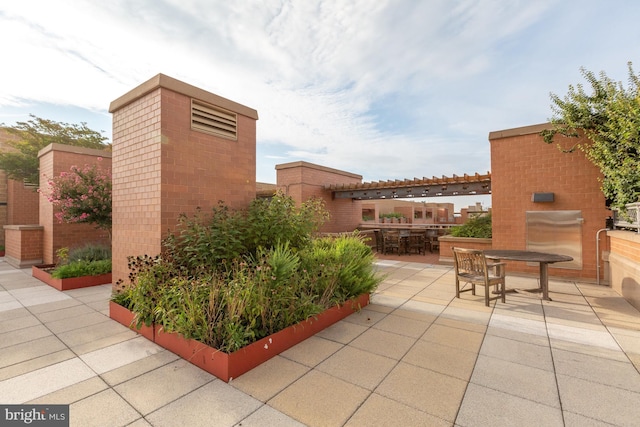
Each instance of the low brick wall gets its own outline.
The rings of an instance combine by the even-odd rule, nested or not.
[[[440,244],[439,257],[439,262],[444,263],[449,263],[454,264],[452,247],[457,247],[469,249],[488,250],[492,249],[492,239],[480,238],[456,237],[446,235],[438,238]]]
[[[606,232],[610,242],[610,251],[607,258],[608,262],[609,282],[610,286],[636,308],[640,310],[640,234],[632,231],[626,231],[615,230]]]
[[[4,225],[5,235],[5,260],[11,265],[17,268],[22,268],[29,267],[43,263],[43,245],[44,227],[39,225]]]

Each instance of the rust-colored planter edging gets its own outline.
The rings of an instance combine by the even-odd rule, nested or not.
[[[241,349],[232,353],[226,353],[210,347],[195,340],[187,339],[176,333],[165,333],[159,325],[155,325],[154,342],[226,382],[238,377],[291,347],[301,342],[346,317],[369,303],[369,294],[365,294],[338,307],[333,307],[318,315],[264,338]]]
[[[112,281],[112,274],[110,273],[94,276],[85,276],[72,278],[58,279],[51,277],[53,276],[45,270],[56,266],[53,264],[48,264],[46,265],[42,265],[32,266],[32,276],[53,287],[61,291],[63,291],[106,284],[113,282]]]
[[[134,323],[134,313],[122,306],[112,301],[109,301],[109,310],[110,318],[133,330],[148,339],[154,342],[154,329],[153,325],[151,326],[142,325],[140,329],[137,329]]]

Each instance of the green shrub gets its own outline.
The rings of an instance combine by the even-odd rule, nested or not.
[[[240,213],[233,212],[220,201],[218,206],[212,209],[211,215],[206,215],[199,210],[191,218],[181,214],[178,219],[177,231],[168,235],[163,241],[164,257],[178,267],[193,271],[202,267],[213,268],[227,260],[231,260],[237,257],[246,250],[243,240],[242,234],[247,222]]]
[[[61,279],[88,276],[95,276],[110,273],[112,269],[111,259],[105,259],[107,260],[91,261],[82,260],[76,261],[72,261],[67,264],[56,267],[52,272],[51,276],[54,278]]]
[[[262,202],[253,204],[246,215],[232,213],[220,204],[210,219],[201,215],[181,222],[181,229],[164,241],[163,256],[129,257],[130,285],[124,292],[129,297],[118,297],[135,313],[138,326],[155,322],[168,332],[176,332],[226,352],[233,352],[249,344],[317,314],[334,305],[343,303],[364,293],[373,292],[381,279],[374,272],[372,250],[357,234],[335,238],[314,238],[313,234],[324,217],[321,203],[314,200],[296,209],[289,199],[279,195],[276,206]],[[245,236],[244,251],[234,256],[233,251],[218,247],[223,242],[234,245],[241,240],[237,236]],[[278,229],[283,235],[273,234]]]
[[[111,300],[117,304],[122,306],[130,310],[132,309],[131,292],[133,288],[129,287],[118,292],[113,294]]]
[[[170,264],[165,262],[158,256],[152,257],[145,255],[144,256],[132,257],[128,257],[129,276],[130,286],[126,287],[123,292],[128,294],[130,302],[130,310],[136,314],[136,324],[139,329],[143,324],[149,326],[154,322],[156,317],[157,303],[162,292],[162,287],[169,283],[172,277],[176,276],[179,272]]]
[[[247,253],[255,254],[260,247],[271,248],[280,243],[287,243],[295,250],[303,248],[309,243],[310,239],[329,218],[329,214],[320,198],[313,198],[296,207],[295,201],[290,197],[279,192],[271,199],[255,199],[248,209],[245,246]]]
[[[88,276],[95,276],[110,273],[112,269],[111,256],[111,247],[103,245],[89,244],[88,245],[70,250],[65,247],[58,249],[56,253],[58,260],[58,264],[50,275],[54,278],[61,279]]]
[[[375,257],[370,247],[362,240],[361,236],[355,234],[350,236],[316,238],[310,247],[305,251],[301,253],[303,267],[309,274],[315,291],[320,297],[320,303],[326,307],[344,302],[365,293],[373,292],[380,280],[375,274],[373,264]]]
[[[270,249],[261,249],[256,257],[246,260],[239,258],[227,264],[227,270],[205,273],[203,269],[198,277],[193,277],[172,269],[166,262],[159,260],[143,265],[135,275],[134,283],[128,288],[131,295],[131,309],[136,315],[138,325],[156,323],[168,332],[177,332],[188,338],[195,339],[223,351],[232,352],[253,342],[321,312],[325,308],[315,302],[316,298],[300,269],[300,258],[286,245],[279,245]]]
[[[91,261],[110,260],[112,256],[111,251],[111,247],[109,246],[97,244],[89,244],[87,245],[69,250],[68,255],[67,262],[71,263],[71,262],[83,260],[87,261]]]
[[[379,214],[379,217],[382,218],[398,218],[396,219],[404,218],[404,215],[401,213],[397,212],[393,212],[391,213],[385,213]]]
[[[221,201],[209,216],[199,211],[191,217],[180,215],[178,222],[177,231],[168,235],[163,242],[163,257],[178,266],[193,271],[203,268],[224,268],[224,264],[241,256],[256,255],[259,248],[271,248],[280,243],[287,243],[293,250],[298,250],[308,244],[310,238],[328,218],[328,214],[321,199],[312,199],[297,208],[293,198],[278,193],[271,199],[257,199],[253,201],[246,212],[232,211]]]
[[[464,225],[453,227],[451,229],[451,235],[455,237],[489,238],[492,238],[492,222],[491,215],[484,216],[480,216],[469,219]]]

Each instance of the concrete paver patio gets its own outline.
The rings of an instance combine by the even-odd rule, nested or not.
[[[69,404],[72,426],[377,426],[399,425],[416,426],[563,426],[608,425],[631,426],[640,424],[640,313],[608,287],[550,279],[551,301],[542,301],[538,295],[525,292],[507,294],[507,303],[496,302],[485,308],[482,297],[464,293],[461,299],[454,298],[454,279],[452,267],[412,262],[409,256],[404,260],[378,260],[377,267],[386,277],[369,306],[227,384],[107,318],[111,285],[60,292],[32,278],[30,270],[18,270],[0,261],[0,404]],[[508,288],[536,288],[535,278],[507,276]]]

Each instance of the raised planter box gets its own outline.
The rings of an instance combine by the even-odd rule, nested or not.
[[[492,239],[488,238],[453,237],[449,235],[438,237],[440,247],[439,254],[439,263],[449,263],[453,264],[453,254],[452,247],[458,247],[468,249],[488,250],[492,249]]]
[[[109,308],[110,318],[133,330],[148,339],[154,342],[154,326],[148,326],[144,325],[139,329],[135,327],[134,320],[135,316],[133,312],[122,306],[112,301],[109,301]]]
[[[176,333],[165,333],[159,325],[155,325],[153,339],[157,344],[226,382],[243,374],[344,318],[365,306],[369,304],[369,295],[365,294],[340,306],[333,307],[318,315],[264,338],[233,353],[226,353],[191,339],[187,339]]]
[[[44,265],[40,265],[32,266],[32,276],[53,287],[61,291],[63,291],[106,284],[113,282],[112,281],[112,274],[110,273],[94,276],[85,276],[73,278],[57,279],[52,277],[48,270],[54,268],[55,264],[46,264]]]
[[[610,250],[605,259],[604,269],[605,273],[605,281],[609,283],[612,288],[626,299],[631,305],[640,310],[640,234],[634,231],[615,230],[611,230],[606,232],[610,242]]]

